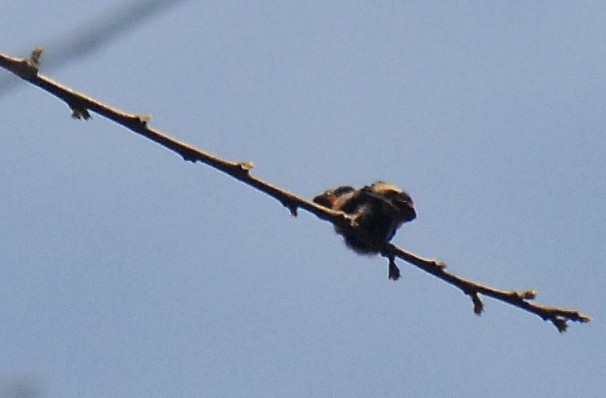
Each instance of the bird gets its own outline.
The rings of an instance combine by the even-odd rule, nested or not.
[[[397,230],[405,223],[414,220],[417,215],[413,200],[407,192],[390,183],[382,181],[377,181],[358,190],[351,186],[341,186],[328,190],[313,198],[313,202],[335,211],[342,211],[352,218],[354,228],[345,228],[335,225],[335,232],[343,236],[346,245],[358,254],[367,255],[374,255],[380,253],[385,244],[393,238]],[[397,280],[400,274],[394,262],[390,260],[389,278]],[[357,233],[358,228],[362,233]]]

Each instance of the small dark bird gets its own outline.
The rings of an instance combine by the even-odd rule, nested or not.
[[[335,231],[344,237],[346,245],[360,254],[376,254],[380,252],[385,243],[389,242],[403,223],[411,221],[417,218],[413,200],[407,193],[392,184],[378,181],[370,185],[357,190],[350,186],[342,186],[326,191],[312,200],[316,203],[336,211],[342,211],[352,217],[356,225],[363,233],[364,237],[349,229],[345,229],[335,226]],[[390,261],[389,278],[394,279],[399,279],[399,269]]]

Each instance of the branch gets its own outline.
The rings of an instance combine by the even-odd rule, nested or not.
[[[292,215],[296,217],[298,209],[303,209],[326,221],[345,229],[349,229],[364,238],[364,233],[356,229],[355,223],[346,213],[334,211],[278,187],[251,174],[252,162],[234,162],[225,160],[205,151],[179,141],[158,130],[148,127],[149,117],[144,115],[130,114],[120,111],[92,98],[76,92],[46,77],[39,74],[39,59],[43,50],[36,48],[29,59],[13,58],[0,53],[0,66],[6,69],[34,85],[39,87],[64,101],[72,109],[72,117],[80,119],[90,119],[90,110],[151,140],[180,155],[185,161],[202,162],[272,197],[288,208]],[[537,293],[534,289],[526,291],[510,291],[497,289],[456,275],[446,270],[445,263],[433,259],[423,258],[387,242],[381,250],[381,255],[389,259],[390,278],[398,271],[393,258],[397,257],[456,287],[471,298],[475,313],[480,316],[484,309],[480,294],[487,296],[522,309],[538,316],[544,320],[552,322],[561,334],[567,330],[567,321],[586,322],[591,320],[590,316],[575,310],[540,305],[532,302]]]

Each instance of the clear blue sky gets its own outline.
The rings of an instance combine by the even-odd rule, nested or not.
[[[151,113],[153,127],[231,160],[253,160],[255,174],[308,198],[336,184],[363,185],[381,178],[405,187],[415,200],[420,217],[397,234],[393,242],[421,255],[445,260],[453,272],[506,289],[538,289],[540,303],[581,309],[596,318],[589,325],[572,324],[566,336],[535,316],[487,298],[485,315],[475,317],[470,300],[456,289],[402,262],[402,281],[388,282],[385,259],[360,257],[347,250],[330,226],[304,211],[295,219],[276,201],[205,166],[186,163],[173,153],[96,115],[88,122],[72,120],[65,104],[25,83],[0,93],[0,393],[12,398],[23,388],[42,398],[211,397],[602,397],[606,388],[605,310],[606,258],[606,3],[601,1],[471,2],[261,2],[183,2],[149,18],[82,57],[70,58],[60,48],[123,1],[23,1],[3,4],[0,52],[24,56],[37,44],[47,47],[42,71],[69,86],[132,113]],[[43,69],[59,52],[64,64]],[[6,83],[9,73],[0,70],[0,80]]]

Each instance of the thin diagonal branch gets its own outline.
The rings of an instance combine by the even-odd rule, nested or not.
[[[74,30],[68,32],[49,43],[48,47],[53,49],[52,54],[45,58],[45,69],[48,70],[74,61],[79,58],[92,55],[96,51],[114,41],[123,35],[148,21],[153,17],[183,2],[183,0],[133,0],[125,2],[119,2],[109,10],[90,20],[84,22]],[[0,78],[0,96],[6,95],[18,83],[17,79]]]
[[[13,58],[0,53],[0,66],[61,99],[71,108],[73,117],[86,119],[90,118],[89,110],[105,117],[177,153],[187,161],[204,163],[233,177],[274,198],[290,210],[295,217],[299,208],[306,210],[323,220],[358,234],[363,238],[363,231],[359,231],[351,218],[342,212],[336,212],[278,187],[251,174],[252,163],[228,161],[190,145],[184,143],[148,126],[149,118],[142,115],[130,114],[120,111],[92,98],[76,92],[38,73],[41,49],[35,49],[30,59]],[[484,309],[480,294],[487,296],[522,309],[538,316],[544,320],[552,322],[561,333],[566,331],[568,321],[589,322],[591,317],[576,310],[540,305],[531,301],[536,297],[536,290],[520,291],[500,290],[459,276],[446,270],[445,263],[432,259],[424,258],[387,242],[380,253],[390,261],[390,268],[395,265],[392,260],[397,257],[458,288],[472,299],[475,314],[480,315]]]

